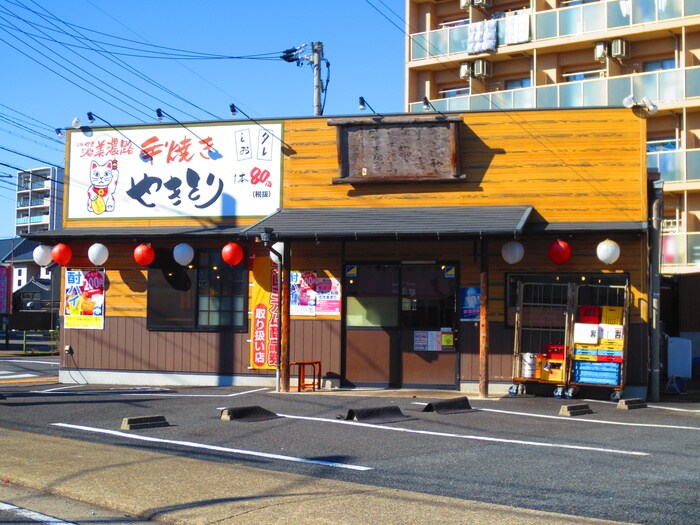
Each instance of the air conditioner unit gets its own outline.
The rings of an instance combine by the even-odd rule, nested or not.
[[[474,7],[487,8],[491,7],[491,0],[472,0],[472,4]]]
[[[471,4],[470,0],[460,0],[459,5],[460,9],[464,10],[468,10]]]
[[[491,76],[491,64],[489,61],[482,59],[476,59],[473,64],[473,77],[484,78]]]
[[[612,57],[619,59],[625,59],[629,58],[630,54],[630,46],[628,41],[621,38],[617,38],[612,41],[611,52]]]
[[[603,41],[601,42],[596,42],[594,49],[594,57],[596,61],[604,62],[608,55],[608,43]]]
[[[472,64],[468,62],[467,62],[460,64],[459,77],[464,80],[468,80],[471,76],[472,70]]]

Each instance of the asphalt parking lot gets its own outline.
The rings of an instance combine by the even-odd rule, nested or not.
[[[231,467],[252,468],[319,479],[546,512],[635,523],[687,523],[695,519],[697,493],[700,488],[700,455],[697,445],[700,434],[700,404],[684,402],[661,403],[634,410],[620,410],[615,402],[587,399],[566,400],[531,396],[480,399],[467,396],[468,405],[439,411],[446,400],[465,397],[453,392],[412,392],[362,391],[281,394],[265,389],[227,388],[150,388],[58,384],[5,388],[0,403],[0,428],[116,447],[121,451],[154,450],[167,455]],[[168,426],[127,430],[121,429],[125,418],[135,421],[151,415],[162,416]],[[575,417],[559,415],[562,405],[587,403],[593,413]],[[227,422],[220,418],[226,408],[234,416]]]

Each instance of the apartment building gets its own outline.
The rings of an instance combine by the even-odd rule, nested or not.
[[[60,228],[62,224],[63,196],[63,184],[64,172],[63,168],[52,166],[19,171],[17,175],[17,192],[15,229],[18,236],[33,232],[47,231]]]
[[[406,13],[408,28],[405,97],[409,112],[436,111],[506,111],[530,108],[628,107],[647,120],[647,167],[658,168],[663,185],[664,209],[661,274],[670,277],[680,312],[677,331],[697,331],[695,327],[683,326],[684,305],[694,293],[684,299],[684,290],[700,290],[700,117],[700,3],[696,0],[407,0]]]

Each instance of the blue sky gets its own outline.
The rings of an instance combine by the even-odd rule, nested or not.
[[[182,51],[221,56],[279,55],[282,50],[321,41],[329,68],[323,67],[323,79],[330,72],[323,116],[359,114],[358,97],[363,95],[377,112],[392,113],[404,111],[403,93],[405,44],[404,23],[405,0],[264,0],[253,2],[240,0],[207,2],[123,0],[108,3],[97,0],[70,0],[62,2],[43,0],[4,0],[0,6],[0,50],[4,80],[0,87],[0,238],[14,236],[15,168],[28,169],[49,164],[64,165],[64,143],[55,136],[54,128],[67,128],[76,116],[85,122],[88,110],[115,125],[157,123],[155,109],[159,107],[182,122],[230,119],[229,104],[234,103],[253,118],[313,116],[313,72],[311,66],[274,60],[227,59],[190,60],[182,58]]]

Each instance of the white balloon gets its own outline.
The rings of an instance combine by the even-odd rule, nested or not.
[[[503,245],[501,252],[503,259],[509,264],[515,264],[519,262],[523,259],[524,255],[524,247],[520,242],[516,241],[509,241]]]
[[[107,247],[100,243],[92,244],[88,250],[88,257],[91,262],[96,266],[100,266],[104,264],[107,260],[109,256],[109,252]]]
[[[272,250],[276,251],[278,253],[283,257],[284,253],[284,242],[277,242],[271,246]],[[270,250],[270,257],[272,261],[276,264],[280,264],[281,261],[277,254]]]
[[[597,256],[603,263],[607,264],[611,264],[615,263],[618,259],[620,255],[620,247],[614,240],[606,239],[598,244],[596,252],[597,252]]]
[[[174,247],[173,252],[173,257],[177,263],[183,266],[190,264],[194,257],[194,249],[189,244],[185,243],[180,243]]]
[[[43,267],[51,263],[52,259],[52,247],[47,245],[38,245],[33,251],[33,258],[36,264]]]

